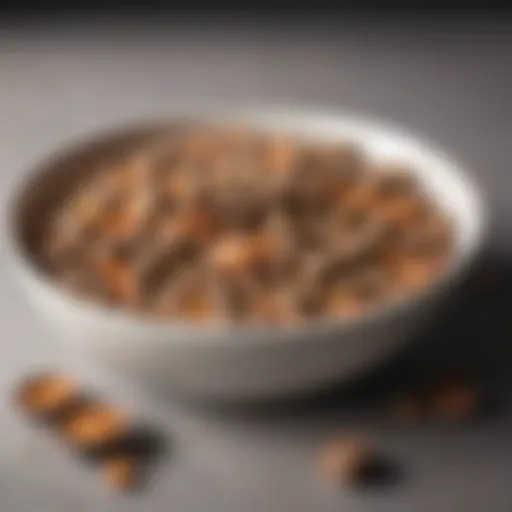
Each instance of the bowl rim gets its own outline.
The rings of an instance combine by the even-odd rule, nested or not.
[[[57,148],[35,163],[12,186],[6,205],[7,234],[6,238],[7,256],[14,268],[27,279],[35,283],[46,294],[64,305],[71,306],[94,318],[131,328],[140,329],[164,335],[175,329],[204,336],[194,337],[196,343],[203,341],[211,347],[211,333],[227,336],[215,341],[216,345],[221,344],[232,345],[237,336],[252,338],[248,345],[274,343],[270,335],[281,333],[303,335],[325,329],[350,330],[376,323],[413,309],[417,305],[440,293],[449,283],[457,280],[469,269],[481,251],[488,231],[489,216],[488,205],[481,188],[466,166],[446,152],[424,135],[405,127],[342,109],[308,107],[259,105],[232,106],[207,104],[170,110],[163,116],[150,116],[131,120],[127,123],[111,125],[104,129],[66,140]],[[327,125],[331,123],[358,125],[364,129],[382,133],[393,139],[400,140],[443,163],[446,167],[445,172],[458,182],[474,207],[473,215],[475,224],[473,238],[458,258],[452,258],[447,269],[427,286],[395,298],[353,316],[334,318],[321,318],[290,325],[273,325],[245,323],[196,323],[171,317],[163,319],[118,308],[109,308],[86,298],[81,297],[60,286],[36,265],[20,237],[20,205],[34,180],[64,155],[71,157],[88,146],[112,138],[125,136],[145,128],[165,127],[182,120],[220,122],[238,121],[249,126],[253,117],[263,124],[281,119],[308,120]],[[294,335],[282,339],[294,339]]]

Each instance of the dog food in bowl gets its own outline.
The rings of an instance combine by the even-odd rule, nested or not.
[[[375,164],[361,148],[347,143],[323,144],[247,131],[193,127],[153,139],[99,165],[57,205],[42,230],[38,251],[45,269],[52,277],[79,295],[112,307],[154,316],[206,323],[219,322],[290,324],[319,317],[351,317],[427,286],[444,271],[453,247],[450,222],[409,170],[395,163]]]

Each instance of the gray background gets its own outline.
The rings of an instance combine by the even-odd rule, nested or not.
[[[507,512],[512,510],[512,416],[509,397],[512,370],[510,306],[511,193],[510,146],[512,119],[512,25],[506,23],[408,24],[385,25],[379,21],[335,26],[313,20],[309,25],[239,23],[230,27],[150,23],[150,27],[96,23],[46,26],[0,26],[0,192],[6,196],[14,179],[42,156],[69,139],[128,119],[157,114],[194,99],[204,100],[293,102],[348,107],[410,126],[448,148],[474,171],[489,197],[494,216],[487,254],[444,318],[413,349],[365,380],[297,404],[284,404],[261,409],[221,411],[174,403],[109,377],[58,347],[29,311],[5,265],[1,265],[0,320],[2,328],[0,367],[0,508],[1,512],[119,510],[184,511],[310,511],[329,510],[366,511]],[[15,413],[10,402],[10,390],[27,369],[61,366],[79,372],[84,380],[161,426],[173,443],[173,452],[157,469],[154,488],[134,498],[113,497],[101,487],[98,475],[77,463],[47,435],[38,433]],[[438,370],[456,366],[474,370],[499,403],[498,411],[480,423],[460,428],[444,428],[435,424],[406,429],[390,422],[378,407],[391,391],[410,386]],[[336,430],[368,432],[402,466],[402,478],[384,488],[338,493],[324,485],[314,472],[315,444],[325,435]]]

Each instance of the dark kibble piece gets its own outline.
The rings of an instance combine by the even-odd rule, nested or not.
[[[229,228],[251,230],[256,228],[262,224],[272,201],[271,191],[257,183],[254,178],[255,173],[249,178],[242,176],[237,176],[218,185],[215,191],[213,199],[213,209],[220,218],[223,225]]]
[[[254,281],[249,276],[241,275],[219,275],[215,286],[217,301],[221,309],[222,315],[236,321],[243,319],[251,318],[251,306],[257,292],[258,287]]]
[[[394,399],[391,404],[391,413],[393,417],[399,421],[410,424],[419,423],[424,417],[425,413],[424,408],[420,400],[414,396],[406,395],[401,395]]]
[[[459,422],[468,421],[476,417],[481,410],[482,404],[482,392],[469,382],[453,380],[440,385],[432,397],[432,411],[435,416],[443,421],[452,422]]]

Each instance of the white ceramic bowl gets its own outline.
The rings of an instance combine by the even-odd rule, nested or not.
[[[13,263],[20,282],[35,309],[53,327],[65,344],[74,345],[109,367],[148,382],[159,389],[206,397],[229,399],[271,398],[314,389],[335,381],[349,378],[386,358],[408,340],[412,340],[432,317],[473,261],[482,245],[486,215],[480,193],[462,168],[428,143],[404,131],[349,115],[289,109],[251,109],[212,109],[191,113],[189,118],[220,122],[238,122],[268,131],[287,132],[319,140],[349,139],[358,142],[376,159],[398,158],[410,164],[438,204],[452,216],[455,225],[456,247],[451,266],[443,277],[426,289],[404,300],[392,303],[373,313],[349,320],[316,321],[299,327],[210,327],[153,320],[117,311],[107,310],[62,291],[36,268],[29,246],[32,233],[38,230],[51,203],[77,176],[91,168],[91,163],[166,126],[160,123],[127,129],[100,136],[91,142],[81,143],[43,163],[24,180],[9,206],[10,244]],[[185,116],[173,116],[170,121],[180,119]]]

